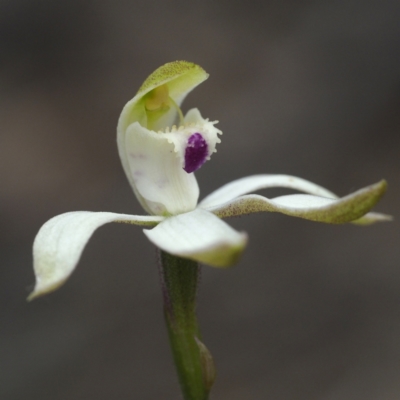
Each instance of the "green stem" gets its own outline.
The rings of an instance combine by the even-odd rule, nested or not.
[[[215,377],[215,369],[211,355],[201,340],[196,314],[196,296],[200,270],[197,262],[177,257],[164,252],[160,250],[161,268],[161,274],[164,302],[164,312],[172,351],[181,387],[185,400],[207,400],[212,385]]]

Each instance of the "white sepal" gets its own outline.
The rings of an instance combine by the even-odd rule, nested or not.
[[[64,283],[76,267],[85,246],[96,229],[107,223],[114,222],[129,223],[144,226],[154,226],[161,222],[164,218],[153,216],[138,216],[105,212],[94,212],[79,211],[65,213],[52,218],[43,225],[36,236],[33,247],[34,269],[36,280],[36,284],[33,293],[29,296],[29,300],[52,291],[56,289]]]
[[[235,263],[242,252],[247,242],[247,235],[236,231],[224,222],[214,215],[204,210],[197,209],[191,212],[167,218],[161,223],[151,230],[144,230],[144,232],[151,242],[161,249],[169,253],[180,257],[192,259],[216,267],[226,267]]]
[[[265,174],[261,175],[254,175],[235,180],[229,183],[224,185],[206,197],[199,203],[199,207],[206,209],[218,205],[228,202],[242,195],[253,192],[258,190],[276,187],[288,188],[311,194],[318,196],[332,198],[338,198],[335,194],[328,190],[318,185],[298,177],[287,175],[274,175]]]
[[[221,218],[230,217],[264,211],[277,212],[292,216],[320,222],[336,224],[350,222],[358,219],[365,215],[379,200],[385,192],[387,186],[385,180],[378,183],[359,190],[349,195],[339,199],[300,194],[282,196],[271,199],[258,195],[247,195],[238,197],[221,205],[211,206],[207,207],[206,209]],[[370,223],[386,219],[382,217],[370,216],[367,214],[365,223]]]

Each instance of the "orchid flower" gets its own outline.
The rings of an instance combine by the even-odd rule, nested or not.
[[[216,267],[227,267],[236,262],[247,244],[247,235],[234,229],[224,222],[224,218],[265,211],[281,213],[314,221],[337,224],[353,221],[359,224],[366,224],[389,219],[386,215],[369,212],[385,192],[386,182],[382,181],[341,198],[324,188],[300,178],[286,175],[256,175],[234,181],[220,188],[199,202],[199,188],[194,174],[216,151],[222,132],[214,126],[218,122],[204,119],[197,108],[191,109],[184,117],[179,107],[189,92],[209,76],[200,66],[184,61],[177,61],[163,65],[147,78],[134,98],[125,105],[120,116],[117,129],[117,143],[122,165],[137,199],[149,215],[141,216],[103,212],[78,211],[65,213],[51,219],[43,225],[36,237],[33,250],[36,285],[30,299],[54,290],[64,283],[76,267],[85,246],[96,229],[105,224],[112,222],[127,223],[147,227],[144,232],[148,239],[159,248],[172,255],[193,260]],[[260,195],[248,193],[272,187],[284,187],[306,193],[281,196],[269,199]]]

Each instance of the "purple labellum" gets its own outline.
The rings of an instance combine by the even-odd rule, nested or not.
[[[200,133],[193,133],[189,138],[187,142],[187,146],[185,152],[185,165],[183,169],[188,173],[194,172],[202,166],[205,162],[207,158],[208,154],[208,146],[206,141]]]

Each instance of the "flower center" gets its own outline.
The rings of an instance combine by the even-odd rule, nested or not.
[[[179,117],[180,124],[182,125],[184,121],[184,117],[180,108],[176,103],[169,95],[169,91],[168,86],[165,84],[155,88],[145,95],[144,99],[144,103],[147,116],[147,126],[149,129],[153,129],[154,124],[164,115],[170,111],[171,107],[175,109]]]
[[[188,139],[185,151],[185,164],[183,169],[188,173],[194,172],[202,166],[205,162],[208,156],[208,146],[206,141],[200,133],[193,133]]]

